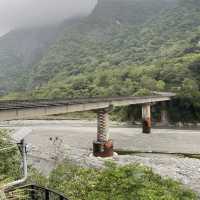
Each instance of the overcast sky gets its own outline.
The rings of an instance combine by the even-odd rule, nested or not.
[[[76,15],[84,15],[90,13],[96,3],[96,0],[0,0],[0,35],[4,34],[10,30],[15,28],[27,26],[32,26],[44,24],[51,24]]]

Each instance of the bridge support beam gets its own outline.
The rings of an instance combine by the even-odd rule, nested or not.
[[[143,129],[143,133],[147,133],[147,134],[151,133],[151,104],[143,104],[142,107],[142,121]]]
[[[169,123],[168,119],[168,115],[166,107],[166,102],[162,102],[161,105],[161,124],[164,125],[168,125]]]
[[[102,109],[97,111],[97,142],[96,140],[93,144],[93,152],[94,156],[99,157],[109,157],[113,156],[113,144],[112,140],[109,139],[109,113],[109,109]]]

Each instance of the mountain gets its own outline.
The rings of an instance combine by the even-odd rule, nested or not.
[[[0,93],[4,93],[5,91],[14,90],[24,90],[25,81],[28,71],[37,61],[41,59],[49,47],[56,39],[59,34],[60,28],[58,25],[50,27],[51,26],[45,27],[35,28],[19,30],[14,30],[10,32],[4,36],[0,38],[0,73],[1,71],[0,78]]]
[[[44,32],[38,34],[39,38],[33,45],[29,45],[29,38],[25,46],[16,44],[17,48],[10,47],[5,55],[1,53],[0,60],[2,60],[2,56],[7,61],[0,62],[0,70],[5,71],[1,79],[1,87],[6,85],[8,79],[15,82],[14,87],[9,83],[4,91],[19,91],[24,90],[23,94],[33,98],[56,98],[86,96],[142,95],[147,94],[153,90],[161,91],[166,90],[176,92],[181,96],[179,104],[175,107],[179,111],[186,108],[187,112],[193,110],[192,114],[188,114],[188,118],[196,119],[200,118],[199,114],[200,102],[199,97],[200,77],[199,65],[200,67],[200,10],[199,1],[194,0],[99,0],[97,6],[89,16],[76,20],[71,23],[65,23],[62,27],[59,34],[54,30],[51,37],[46,37],[49,33],[44,27]],[[16,39],[10,43],[13,45],[17,41],[21,41],[16,38],[21,36],[22,40],[29,37],[23,35],[23,31],[19,31],[19,35],[14,32],[10,34]],[[4,37],[4,46],[0,40],[0,49],[7,47],[11,39]],[[20,98],[22,93],[15,95],[11,93],[9,97]],[[38,44],[45,44],[41,51],[37,51]],[[28,55],[21,53],[19,58],[19,52],[31,53]],[[49,40],[45,42],[44,38]]]
[[[21,29],[13,30],[8,33],[0,38],[0,73],[1,71],[0,78],[0,94],[4,94],[5,92],[12,91],[24,91],[27,87],[27,81],[29,78],[29,74],[34,65],[38,63],[46,53],[52,44],[54,44],[58,38],[62,35],[66,28],[66,26],[80,19],[78,18],[73,18],[65,21],[59,24],[51,25],[40,27],[25,28]]]
[[[54,46],[34,69],[34,73],[35,77],[33,81],[34,87],[39,81],[39,87],[61,73],[67,73],[67,76],[78,75],[89,70],[99,69],[103,66],[109,68],[113,66],[128,65],[140,63],[144,63],[146,59],[148,51],[154,51],[154,44],[150,44],[150,38],[154,34],[147,31],[155,32],[147,27],[154,28],[152,22],[155,19],[159,18],[161,14],[164,10],[173,9],[176,4],[174,1],[164,0],[160,1],[156,0],[124,0],[123,2],[119,0],[100,0],[92,14],[87,18],[74,25],[66,31],[64,35]],[[157,41],[157,45],[158,43],[161,41]]]
[[[120,92],[120,89],[110,91],[104,91],[102,94],[101,88],[109,89],[96,82],[104,71],[106,76],[109,71],[119,70],[119,74],[122,69],[129,68],[136,70],[142,69],[141,64],[146,69],[151,65],[163,60],[179,57],[193,45],[189,42],[198,35],[198,27],[200,23],[198,19],[200,14],[199,9],[194,6],[188,8],[188,1],[186,5],[182,2],[178,1],[160,0],[124,0],[123,2],[119,0],[100,0],[97,6],[91,15],[77,24],[73,24],[64,35],[48,52],[34,69],[32,81],[32,86],[44,87],[44,96],[54,96],[53,92],[55,88],[56,95],[64,96],[67,95],[73,96],[82,95],[119,95],[134,94],[139,88],[132,89],[126,92]],[[83,82],[82,87],[86,84],[85,88],[80,89],[72,86],[72,82],[76,85],[78,81]],[[72,89],[72,93],[68,93],[68,89]],[[109,83],[111,89],[114,83]],[[96,91],[92,90],[91,86],[94,86]],[[199,51],[197,45],[195,50]],[[116,78],[111,75],[111,79]],[[85,89],[90,91],[85,93]],[[117,83],[117,79],[113,82]],[[48,94],[48,89],[51,94]]]

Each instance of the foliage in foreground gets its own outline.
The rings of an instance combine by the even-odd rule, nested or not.
[[[26,199],[26,196],[23,190],[17,190],[6,195],[8,197],[5,197],[5,195],[3,191],[1,191],[3,189],[2,187],[8,182],[10,182],[20,177],[20,162],[19,151],[17,150],[17,146],[15,147],[11,141],[11,139],[8,135],[7,131],[3,130],[0,130],[0,195],[0,200],[12,199],[19,200]]]
[[[19,170],[20,162],[19,153],[16,145],[16,149],[14,146],[12,142],[11,143],[11,138],[8,136],[7,131],[3,130],[0,130],[0,181],[3,181],[11,179],[16,179],[20,174],[20,168]]]
[[[158,175],[154,174],[151,169],[137,164],[124,166],[117,166],[112,163],[107,163],[106,168],[101,170],[84,168],[72,165],[66,162],[57,167],[50,175],[48,181],[48,187],[52,188],[65,194],[69,199],[74,200],[142,200],[196,200],[197,196],[191,191],[185,188],[179,183],[167,178],[163,179]]]

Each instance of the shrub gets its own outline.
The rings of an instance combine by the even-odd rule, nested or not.
[[[68,198],[72,200],[196,200],[197,198],[196,194],[189,190],[184,188],[179,182],[176,182],[168,178],[162,178],[158,175],[153,173],[151,169],[137,164],[122,166],[118,166],[112,163],[107,164],[105,169],[98,170],[80,167],[68,163],[64,163],[56,168],[51,174],[49,178],[49,186],[61,192],[65,193]]]

